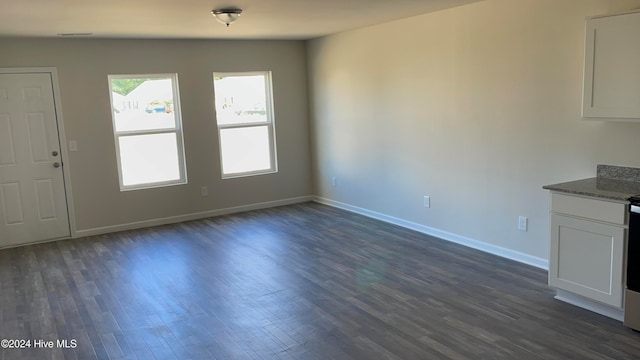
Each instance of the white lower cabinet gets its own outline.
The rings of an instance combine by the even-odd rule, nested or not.
[[[609,201],[586,197],[552,193],[549,281],[551,286],[618,309],[623,308],[625,246],[627,231],[627,205],[623,202]]]
[[[621,227],[552,213],[551,220],[551,245],[549,277],[549,284],[554,287],[565,290],[618,308],[622,308],[623,290],[623,268],[625,229]]]

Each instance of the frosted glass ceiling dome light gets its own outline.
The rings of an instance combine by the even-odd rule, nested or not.
[[[223,9],[215,9],[211,11],[212,15],[221,23],[225,24],[227,27],[238,19],[242,12],[242,9],[234,8],[225,8]]]

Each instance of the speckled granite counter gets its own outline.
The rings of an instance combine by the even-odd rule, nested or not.
[[[606,165],[598,165],[597,170],[597,177],[543,186],[544,189],[573,194],[614,200],[625,201],[633,196],[640,195],[640,169]]]

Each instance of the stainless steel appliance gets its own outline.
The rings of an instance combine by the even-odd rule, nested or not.
[[[640,332],[640,196],[630,198],[630,212],[627,251],[627,266],[625,298],[624,321],[624,325]]]

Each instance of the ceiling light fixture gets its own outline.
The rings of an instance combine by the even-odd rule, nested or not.
[[[225,24],[227,27],[234,22],[235,22],[242,12],[242,9],[236,8],[225,8],[221,9],[215,9],[211,11],[212,15],[221,23]]]

